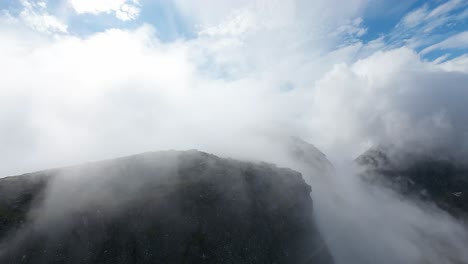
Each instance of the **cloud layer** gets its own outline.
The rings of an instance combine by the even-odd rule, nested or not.
[[[201,148],[211,151],[240,155],[256,148],[251,142],[271,140],[272,134],[299,135],[318,145],[336,159],[350,159],[371,145],[387,143],[424,148],[438,149],[450,145],[462,153],[466,147],[466,108],[463,101],[467,94],[463,85],[467,79],[465,63],[461,57],[439,64],[426,61],[410,48],[382,49],[384,43],[372,42],[365,44],[356,39],[365,29],[359,16],[363,12],[365,1],[354,1],[346,11],[332,10],[328,2],[266,2],[208,5],[221,15],[203,22],[204,11],[187,2],[177,2],[183,12],[190,12],[196,20],[206,24],[194,39],[183,39],[168,43],[160,41],[153,26],[145,24],[135,29],[110,29],[84,37],[72,35],[42,35],[23,26],[21,20],[4,15],[1,25],[5,32],[2,36],[0,69],[7,74],[0,76],[2,153],[7,165],[0,168],[2,175],[162,148]]]

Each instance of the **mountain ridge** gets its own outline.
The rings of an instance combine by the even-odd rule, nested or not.
[[[30,205],[35,208],[19,211],[27,214],[8,235],[4,235],[0,248],[0,259],[6,263],[169,263],[334,263],[315,226],[310,189],[298,172],[266,163],[252,163],[222,158],[207,153],[191,150],[186,152],[176,151],[152,152],[74,166],[32,173],[0,181],[0,189],[3,182],[27,178],[42,177],[50,180],[45,187],[41,185]],[[26,188],[22,190],[27,194],[31,190]],[[25,206],[14,202],[20,209]]]

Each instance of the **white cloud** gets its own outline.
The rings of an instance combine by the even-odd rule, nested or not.
[[[315,31],[322,30],[331,31],[357,17],[362,13],[369,0],[352,0],[344,2],[337,0],[319,0],[315,1],[297,0],[286,1],[274,0],[256,0],[252,1],[242,0],[238,1],[220,0],[222,1],[212,0],[193,1],[187,0],[175,0],[176,4],[183,14],[191,18],[192,22],[196,24],[203,29],[217,25],[226,20],[226,18],[239,11],[247,9],[251,12],[255,13],[260,19],[259,23],[268,26],[300,26],[303,31],[306,27]],[[340,6],[339,10],[336,6]]]
[[[462,4],[464,2],[461,0],[451,0],[447,2],[443,4],[442,4],[435,8],[428,14],[428,18],[436,17],[447,14],[448,13],[452,11]]]
[[[358,142],[364,147],[369,141],[387,144],[394,144],[400,147],[423,151],[448,148],[455,151],[467,154],[468,139],[465,133],[468,129],[464,120],[468,112],[464,105],[463,99],[468,95],[468,90],[461,84],[468,81],[468,75],[460,75],[446,72],[447,68],[439,65],[422,62],[414,51],[405,48],[377,53],[350,66],[342,65],[337,67],[329,73],[318,83],[315,91],[317,100],[314,105],[320,116],[316,122],[321,122],[313,127],[319,130],[340,131],[346,127],[346,133],[341,134],[339,138],[335,134],[323,134],[322,142],[332,142],[339,139],[342,144],[336,144],[336,152],[345,151],[344,146],[350,146]],[[352,148],[356,155],[363,150]]]
[[[337,30],[332,33],[337,35],[338,36],[342,36],[344,40],[344,44],[348,44],[347,42],[359,41],[360,36],[361,37],[367,32],[367,28],[364,27],[363,23],[363,19],[359,17],[351,20],[347,23],[344,24],[336,29]]]
[[[21,0],[21,3],[24,9],[19,13],[19,18],[24,24],[33,29],[43,33],[67,33],[67,25],[56,17],[48,13],[47,8],[46,2],[31,2],[27,0]]]
[[[336,148],[344,149],[341,154],[351,156],[362,150],[363,145],[400,136],[413,118],[406,108],[393,112],[402,100],[391,87],[403,85],[402,77],[410,79],[421,74],[414,71],[428,71],[428,80],[434,71],[446,72],[456,60],[445,62],[434,68],[434,64],[421,62],[417,56],[408,49],[379,53],[374,51],[384,48],[384,43],[377,40],[366,45],[358,42],[338,49],[332,48],[342,40],[329,33],[322,36],[311,36],[303,33],[312,30],[328,32],[317,25],[322,25],[320,16],[314,21],[309,21],[298,3],[293,5],[253,8],[250,4],[240,9],[215,26],[204,29],[196,39],[164,44],[159,43],[148,25],[134,31],[111,30],[82,39],[71,36],[57,40],[28,41],[37,38],[31,35],[9,34],[2,36],[4,56],[2,67],[11,74],[0,79],[1,87],[16,87],[15,89],[3,88],[4,107],[21,98],[31,98],[35,103],[35,112],[25,111],[21,116],[27,119],[24,133],[10,134],[11,142],[28,142],[20,135],[27,135],[28,126],[36,126],[37,142],[32,139],[34,148],[20,156],[41,156],[51,162],[57,158],[50,146],[45,154],[39,143],[54,139],[50,144],[57,145],[57,153],[72,146],[66,137],[61,140],[62,135],[74,135],[74,142],[97,142],[88,146],[95,151],[82,149],[82,157],[105,157],[146,150],[145,143],[124,144],[126,136],[145,133],[176,138],[178,133],[164,134],[178,124],[189,127],[197,135],[209,133],[191,120],[203,120],[217,123],[243,134],[257,130],[253,124],[263,127],[288,127],[288,133],[295,134],[294,129],[300,126],[302,135],[311,139],[324,149],[337,153]],[[96,127],[107,122],[109,133],[116,133],[119,127],[125,132],[117,135],[122,145],[117,151],[96,152],[97,145],[112,145],[107,140],[113,138],[99,135],[107,130]],[[346,28],[350,23],[358,27],[361,23],[358,9],[345,20],[339,19]],[[431,114],[421,119],[430,123],[434,115],[443,113],[436,109],[426,111]],[[78,121],[70,123],[66,118],[58,118],[54,113],[76,116]],[[51,127],[28,123],[32,120],[50,120]],[[401,120],[400,128],[385,127],[389,120]],[[79,111],[84,105],[94,113],[92,119]],[[28,73],[35,82],[35,89],[20,75]],[[234,105],[220,98],[240,98],[241,103]],[[125,107],[126,99],[148,103],[135,103],[137,107]],[[170,113],[175,117],[170,120],[164,119],[161,113]],[[11,120],[9,112],[5,108],[3,120]],[[217,115],[211,115],[209,104],[215,106]],[[119,118],[108,117],[106,112],[114,112]],[[131,116],[141,116],[141,121],[133,120]],[[457,61],[457,69],[463,66],[463,61]],[[56,100],[45,95],[58,94]],[[220,104],[227,104],[233,107],[224,109]],[[386,104],[388,108],[372,109]],[[354,58],[364,58],[356,64]],[[65,155],[58,156],[67,163]],[[380,114],[380,119],[369,115]],[[76,161],[75,157],[69,157],[69,161]],[[404,85],[414,85],[409,80]],[[152,146],[160,146],[155,140]],[[377,131],[375,135],[366,132]]]
[[[140,12],[140,8],[136,5],[127,3],[125,3],[120,6],[120,9],[115,11],[116,13],[116,17],[119,19],[123,21],[134,20],[138,18]]]
[[[430,46],[421,51],[421,54],[425,54],[438,49],[444,50],[447,49],[451,49],[468,48],[468,31],[465,31],[452,36],[440,42]]]
[[[462,7],[463,1],[459,0],[451,0],[447,2],[439,5],[432,9],[433,10],[429,9],[427,5],[422,6],[404,16],[401,21],[401,24],[407,27],[413,27],[425,24],[425,31],[429,31],[437,27],[442,26],[444,22],[451,20],[457,16],[450,13],[458,8]]]
[[[321,20],[330,21],[329,16],[315,18],[315,22],[310,20],[302,5],[317,13],[321,13],[307,3],[285,4],[281,1],[272,6],[266,4],[254,8],[249,4],[239,10],[240,17],[231,15],[208,34],[208,28],[195,39],[162,45],[151,32],[151,27],[145,26],[136,31],[110,30],[84,38],[67,36],[54,40],[40,38],[31,33],[10,33],[2,36],[2,68],[11,73],[0,78],[2,105],[2,125],[22,132],[5,135],[12,142],[32,142],[28,146],[19,147],[16,143],[9,145],[19,156],[9,154],[8,160],[22,163],[22,168],[35,168],[52,166],[87,159],[108,157],[157,148],[182,146],[191,141],[177,140],[182,134],[174,132],[166,133],[181,125],[180,132],[191,130],[194,137],[203,138],[192,142],[203,142],[202,150],[224,139],[224,133],[235,135],[255,134],[265,130],[288,130],[287,134],[294,134],[292,130],[296,126],[308,104],[290,103],[290,100],[305,100],[303,93],[338,61],[347,61],[359,50],[360,45],[351,46],[326,54],[339,39],[329,34],[322,37],[303,33],[311,29],[318,33],[336,29],[321,28]],[[26,110],[16,119],[23,119],[20,125],[11,118],[17,115],[8,111],[12,101],[33,101],[34,112]],[[209,128],[214,121],[219,127],[217,134],[204,139],[203,134],[211,134]],[[70,153],[68,158],[63,152],[80,144],[82,151]],[[360,14],[357,8],[343,23],[347,23]],[[35,136],[26,138],[30,127],[34,128]],[[139,143],[132,140],[136,135],[147,140]],[[108,140],[121,142],[113,148],[103,148],[113,144]],[[166,146],[156,139],[168,137]],[[225,101],[236,97],[239,103]],[[285,86],[293,88],[288,92],[283,91]],[[4,173],[16,167],[12,164]],[[26,74],[31,75],[27,79],[20,77]],[[34,79],[34,85],[25,80]],[[97,142],[86,146],[84,142]],[[163,118],[169,114],[171,119]],[[176,140],[178,145],[171,146]],[[114,136],[105,136],[106,132]],[[103,153],[97,149],[106,149]]]
[[[402,20],[403,25],[404,25],[407,27],[413,27],[418,25],[422,23],[427,16],[427,8],[425,7],[421,7],[407,14]]]
[[[433,44],[435,41],[439,41],[436,37],[450,36],[452,33],[452,27],[462,22],[468,13],[467,12],[468,2],[457,0],[451,0],[432,7],[428,4],[426,4],[410,12],[404,16],[391,33],[387,34],[390,43],[395,46],[400,46],[404,45],[413,48],[417,48],[426,47]],[[434,32],[437,30],[437,36]]]
[[[175,0],[174,2],[183,15],[193,21],[200,26],[204,27],[208,27],[217,25],[220,21],[225,19],[232,11],[243,7],[253,1],[245,0],[232,1],[228,0],[202,0],[198,1],[182,0]]]
[[[461,72],[468,73],[468,55],[466,54],[461,56],[460,56],[448,61],[446,61],[440,64],[440,67],[450,72]]]
[[[101,13],[113,13],[119,19],[123,21],[134,20],[138,18],[140,11],[140,5],[138,0],[98,0],[100,1],[92,0],[69,0],[69,3],[78,14],[90,13],[91,14],[97,15]]]
[[[260,29],[263,25],[259,24],[256,17],[251,10],[246,9],[242,10],[239,10],[231,15],[225,20],[221,23],[214,26],[203,28],[198,34],[203,35],[214,37],[218,36],[225,37],[230,36],[234,37],[238,37],[250,32]]]

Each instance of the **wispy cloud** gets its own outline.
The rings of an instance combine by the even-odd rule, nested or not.
[[[430,46],[426,48],[421,51],[421,54],[425,54],[432,51],[437,50],[453,49],[468,48],[468,31],[465,31],[452,36],[440,42]]]
[[[441,4],[433,6],[425,4],[411,11],[404,16],[391,32],[385,34],[386,38],[388,44],[395,47],[402,46],[406,46],[418,50],[422,49],[441,41],[444,38],[450,37],[453,33],[451,29],[464,22],[463,17],[467,16],[468,8],[468,2],[459,0],[451,0]]]
[[[138,18],[140,11],[140,5],[138,0],[102,0],[98,1],[92,0],[69,0],[69,3],[78,14],[85,14],[87,13],[97,15],[101,13],[111,13],[115,15],[115,17],[123,21],[134,20]]]
[[[23,8],[18,17],[24,24],[31,28],[40,32],[47,33],[67,33],[67,25],[57,17],[52,15],[48,13],[47,6],[46,2],[41,1],[37,2],[25,0],[20,0]]]
[[[450,0],[450,1],[435,7],[431,9],[426,5],[423,6],[407,14],[401,21],[400,25],[409,29],[417,27],[423,32],[429,32],[441,26],[443,26],[450,22],[454,22],[458,15],[454,13],[465,7],[467,5],[464,1],[458,0]]]

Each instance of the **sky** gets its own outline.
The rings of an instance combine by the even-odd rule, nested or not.
[[[456,153],[464,153],[468,145],[466,105],[468,76],[468,0],[440,1],[340,0],[292,1],[154,0],[54,0],[46,1],[24,0],[3,0],[0,4],[0,158],[4,161],[0,167],[0,175],[6,176],[36,170],[162,149],[199,149],[227,156],[267,160],[264,150],[281,137],[292,135],[301,137],[317,146],[335,161],[351,160],[370,147],[381,144],[392,144],[424,151],[447,148]]]

